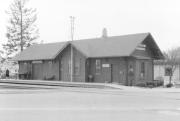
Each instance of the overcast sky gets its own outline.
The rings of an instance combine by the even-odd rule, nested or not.
[[[159,46],[163,50],[165,50],[173,47],[180,46],[180,4],[179,0],[29,0],[28,5],[29,6],[37,9],[38,16],[37,25],[39,27],[40,35],[40,40],[44,40],[45,43],[54,42],[66,41],[70,39],[70,20],[69,16],[75,16],[75,39],[92,38],[101,36],[102,30],[105,26],[108,32],[108,36],[120,35],[129,34],[149,32],[151,33]],[[9,6],[9,4],[14,0],[0,0],[0,44],[6,42],[5,34],[8,17],[5,13]]]

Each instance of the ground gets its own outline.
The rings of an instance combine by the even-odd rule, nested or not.
[[[162,88],[154,89],[145,89],[130,87],[123,87],[123,86],[117,89],[106,89],[88,88],[62,87],[51,89],[40,89],[36,88],[28,89],[14,89],[10,88],[0,89],[0,120],[3,121],[171,121],[180,121],[180,89],[160,89]]]

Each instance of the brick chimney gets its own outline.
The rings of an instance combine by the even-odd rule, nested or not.
[[[102,33],[102,38],[107,38],[107,29],[105,28],[103,28]]]

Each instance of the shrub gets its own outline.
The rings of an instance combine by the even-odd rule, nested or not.
[[[157,82],[157,86],[163,86],[164,85],[164,81],[162,80],[158,80]]]
[[[174,84],[170,83],[165,86],[168,88],[169,88],[173,86],[173,85]]]
[[[150,82],[146,82],[146,85],[149,86],[150,85],[155,86],[155,82],[151,81]]]
[[[146,87],[147,86],[146,83],[143,82],[141,83],[136,84],[136,86],[141,87]]]
[[[155,83],[153,82],[146,82],[147,87],[151,88],[155,87]]]
[[[156,78],[154,81],[156,87],[163,86],[164,84],[164,78],[161,76],[157,77]]]

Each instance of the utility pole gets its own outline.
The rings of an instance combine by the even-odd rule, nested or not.
[[[73,82],[73,49],[72,45],[74,37],[74,23],[75,17],[74,16],[70,16],[71,30],[71,65],[70,63],[71,67],[71,82]]]
[[[22,3],[21,2],[23,1],[20,1],[20,23],[21,21],[20,26],[20,36],[21,36],[20,40],[21,38],[20,43],[21,51],[23,51],[23,23],[21,22],[23,22],[22,18],[23,20],[23,16],[22,13],[23,15],[22,10]]]

